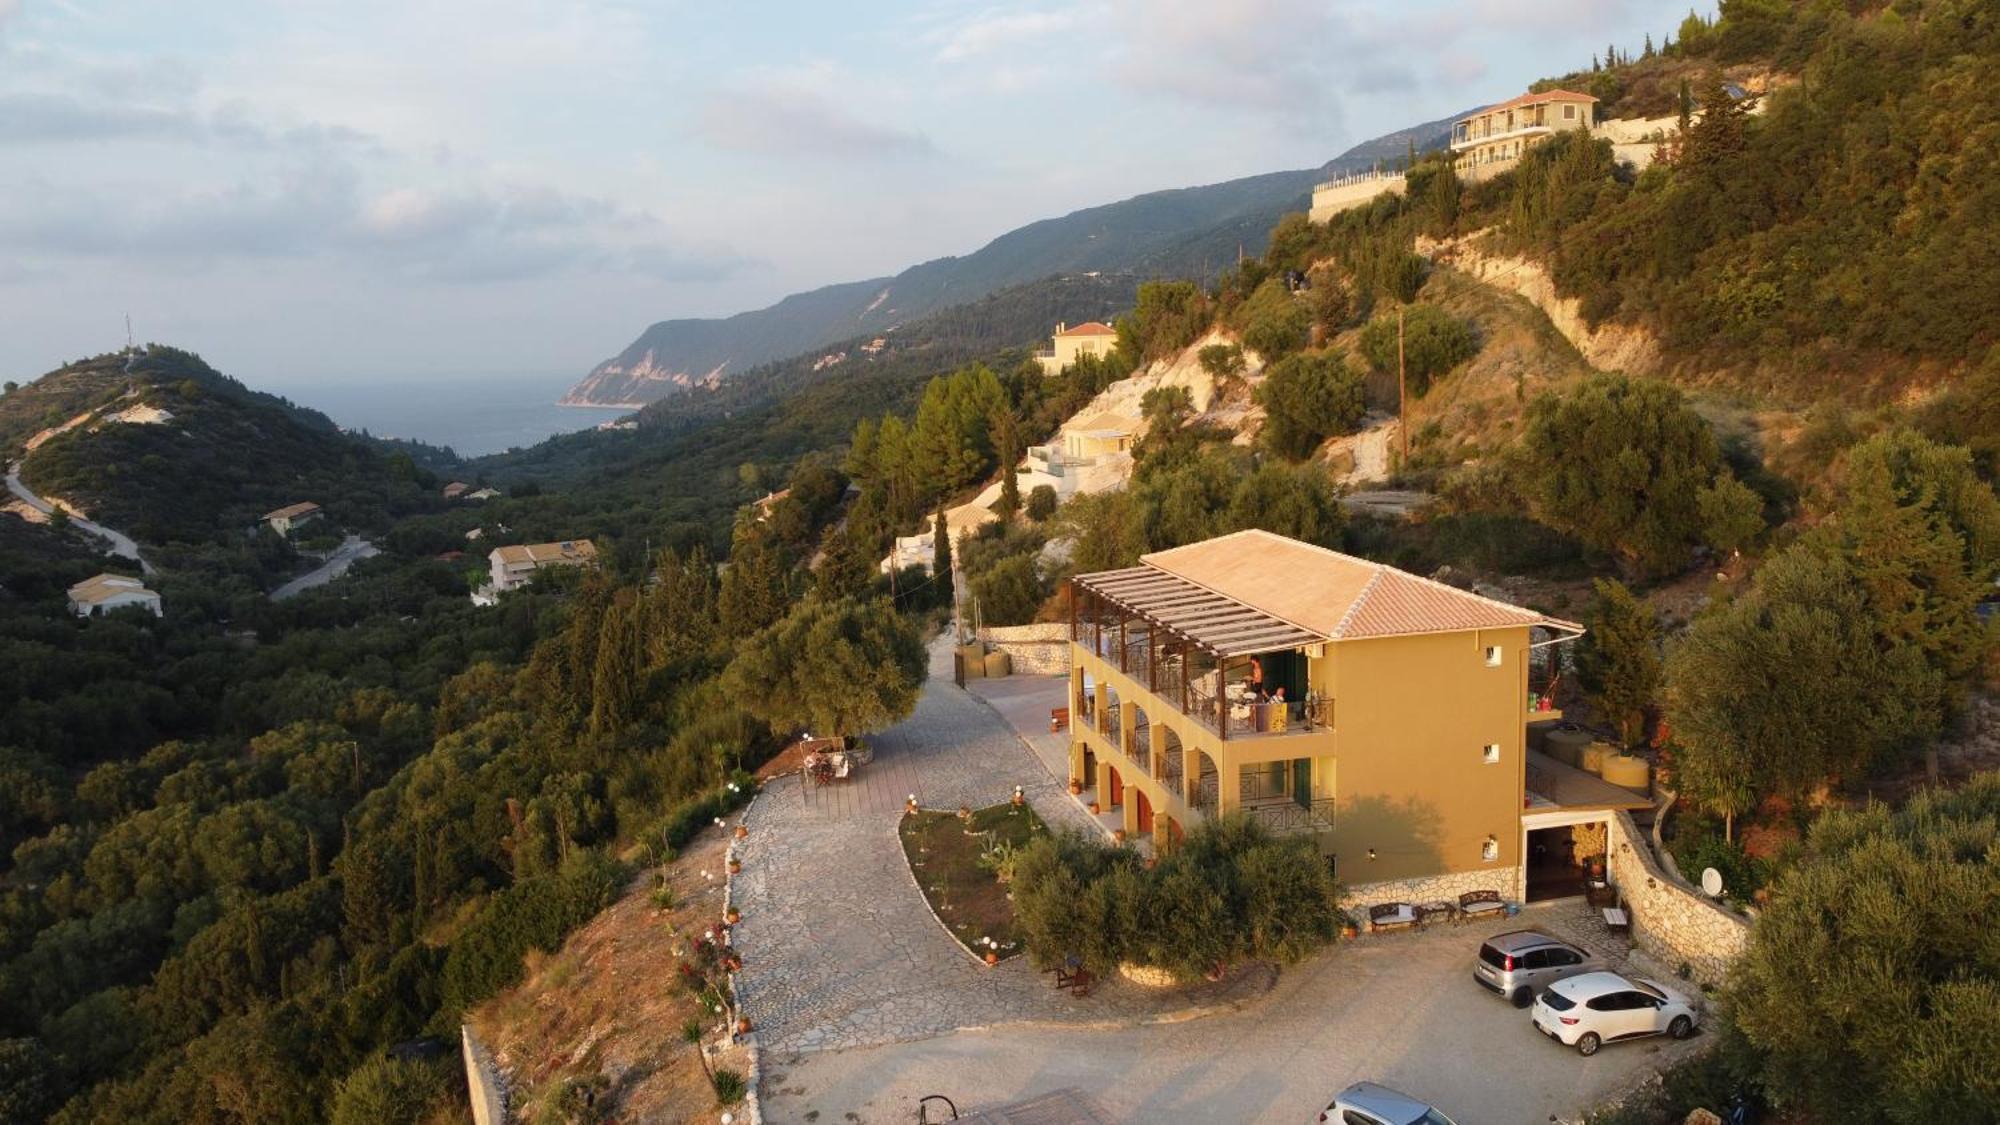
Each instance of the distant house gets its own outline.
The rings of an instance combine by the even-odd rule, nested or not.
[[[81,618],[134,606],[142,607],[157,617],[164,615],[160,594],[145,587],[139,579],[106,573],[102,573],[68,588],[70,610]]]
[[[443,499],[452,500],[458,499],[466,493],[469,487],[465,482],[454,481],[447,484],[442,491]]]
[[[489,555],[491,570],[490,589],[496,594],[519,586],[527,582],[538,569],[554,566],[595,566],[598,552],[591,540],[580,539],[548,543],[497,547]]]
[[[484,532],[483,528],[475,527],[465,532],[465,539],[468,541],[476,541],[484,536]]]
[[[1059,374],[1085,356],[1105,356],[1117,346],[1117,331],[1102,322],[1092,321],[1073,327],[1059,322],[1052,338],[1052,347],[1036,354],[1045,375]]]
[[[489,487],[484,487],[464,494],[464,498],[469,501],[480,502],[499,497],[503,495],[497,490]]]
[[[1526,149],[1564,130],[1593,128],[1595,96],[1559,89],[1525,94],[1455,121],[1450,144],[1458,176],[1465,182],[1480,182],[1514,167]]]
[[[878,566],[882,573],[901,570],[914,566],[921,566],[929,574],[932,570],[935,559],[935,530],[925,530],[916,535],[896,537],[893,551]]]
[[[320,517],[324,513],[318,504],[310,502],[301,502],[284,507],[265,514],[263,520],[272,530],[283,536],[288,536],[291,531]]]
[[[1110,411],[1105,411],[1076,421],[1064,427],[1061,434],[1063,455],[1067,458],[1079,460],[1130,452],[1142,424],[1136,419]]]
[[[754,502],[757,520],[761,522],[768,519],[775,505],[789,496],[790,488],[769,493],[764,497]]]

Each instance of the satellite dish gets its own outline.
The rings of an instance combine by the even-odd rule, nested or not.
[[[1720,897],[1724,889],[1723,879],[1719,871],[1711,866],[1702,871],[1701,880],[1702,891],[1712,898]]]

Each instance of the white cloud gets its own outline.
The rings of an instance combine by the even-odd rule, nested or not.
[[[765,155],[822,157],[858,161],[920,158],[935,155],[938,150],[923,133],[867,122],[827,95],[799,87],[768,86],[742,89],[714,95],[704,103],[697,117],[697,134],[710,145],[724,150]]]
[[[1008,11],[995,9],[980,12],[960,22],[932,33],[928,38],[936,46],[936,59],[941,62],[956,62],[1041,40],[1077,27],[1082,18],[1080,11]]]

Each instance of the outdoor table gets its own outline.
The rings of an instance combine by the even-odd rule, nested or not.
[[[1457,914],[1457,907],[1454,903],[1440,900],[1419,904],[1416,909],[1420,926],[1427,926],[1439,920],[1450,920]]]
[[[1607,929],[1614,933],[1630,933],[1630,917],[1624,909],[1616,907],[1607,907],[1602,910],[1603,919]]]

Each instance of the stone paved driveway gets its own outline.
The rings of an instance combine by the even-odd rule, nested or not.
[[[896,830],[905,797],[914,792],[924,808],[982,807],[1005,801],[1020,784],[1040,816],[1054,829],[1091,829],[1093,824],[991,708],[952,684],[947,649],[934,648],[932,675],[911,718],[873,739],[877,756],[850,782],[817,789],[796,775],[772,781],[747,814],[750,834],[739,849],[744,871],[734,879],[733,901],[744,914],[732,937],[746,964],[737,984],[740,1003],[767,1052],[782,1054],[894,1042],[1019,1021],[1132,1022],[1228,1005],[1264,990],[1269,975],[1245,971],[1214,985],[1154,992],[1114,980],[1080,1001],[1056,990],[1020,956],[990,968],[974,960],[935,920],[910,874]]]

